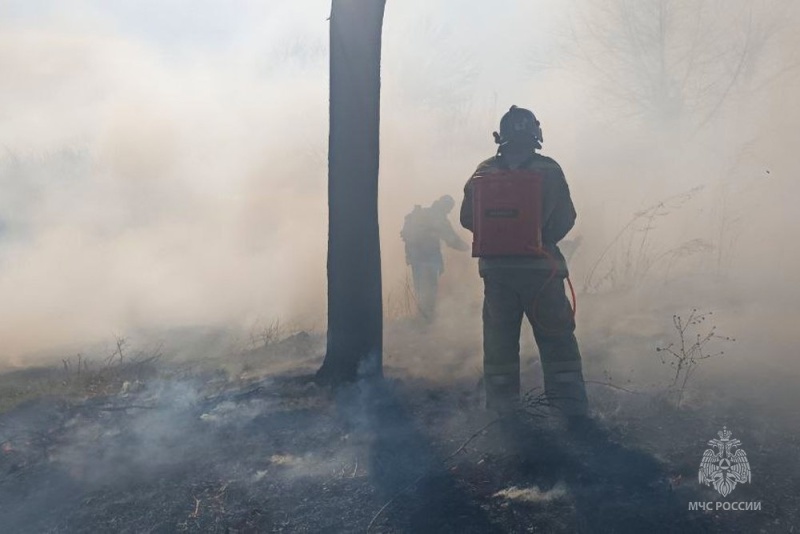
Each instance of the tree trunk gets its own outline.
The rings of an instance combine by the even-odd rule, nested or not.
[[[335,384],[357,380],[362,377],[380,377],[382,373],[382,305],[381,272],[378,214],[379,130],[380,96],[380,61],[381,37],[385,0],[333,0],[330,23],[330,116],[328,186],[329,202],[328,279],[328,318],[327,351],[323,364],[317,373],[317,382]]]

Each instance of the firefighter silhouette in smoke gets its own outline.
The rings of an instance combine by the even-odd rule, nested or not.
[[[434,318],[439,278],[444,271],[444,266],[440,242],[444,241],[449,247],[462,251],[468,250],[469,246],[457,235],[447,217],[456,204],[450,195],[445,195],[432,203],[430,207],[424,208],[418,205],[406,216],[401,236],[405,244],[406,263],[411,267],[415,295],[419,312],[425,320],[430,321]]]
[[[484,282],[483,326],[484,378],[487,408],[501,412],[514,409],[520,398],[520,333],[523,314],[530,322],[539,351],[544,378],[545,393],[550,405],[561,411],[572,422],[586,422],[587,402],[579,348],[574,333],[575,326],[573,310],[567,298],[564,282],[568,274],[565,260],[557,245],[573,227],[576,214],[565,177],[559,165],[552,159],[536,153],[543,139],[539,122],[531,111],[513,106],[501,119],[500,133],[493,133],[499,147],[496,155],[480,164],[466,185],[460,213],[461,224],[473,232],[473,256],[479,257],[479,272]]]

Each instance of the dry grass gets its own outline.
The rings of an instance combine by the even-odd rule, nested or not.
[[[45,397],[58,397],[68,399],[82,400],[90,397],[115,394],[123,390],[126,383],[130,384],[138,382],[155,375],[159,363],[162,358],[161,346],[146,350],[135,350],[131,348],[127,338],[117,337],[114,342],[114,351],[107,356],[96,359],[89,359],[80,354],[62,359],[61,367],[55,366],[22,369],[0,375],[0,413],[4,413],[26,402]]]
[[[388,321],[394,321],[414,317],[418,311],[418,305],[411,282],[411,278],[408,268],[405,275],[389,292],[386,300],[385,319]]]

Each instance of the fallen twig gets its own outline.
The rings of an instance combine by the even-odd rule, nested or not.
[[[470,436],[463,444],[447,457],[442,461],[445,462],[451,459],[457,455],[465,449],[472,441],[478,437],[489,428],[502,420],[504,417],[501,416],[494,419],[482,427]]]
[[[584,380],[585,383],[589,384],[593,384],[602,385],[614,389],[622,391],[633,394],[643,394],[642,392],[629,389],[610,383],[601,381],[591,380]]]

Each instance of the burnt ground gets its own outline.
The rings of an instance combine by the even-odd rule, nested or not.
[[[312,384],[309,373],[318,363],[319,341],[294,337],[286,344],[241,355],[244,365],[234,373],[212,364],[188,366],[147,358],[78,374],[73,368],[30,370],[0,377],[0,392],[15,396],[0,417],[0,530],[11,533],[332,532],[619,532],[792,532],[800,524],[796,499],[800,489],[797,434],[765,424],[757,411],[738,410],[722,421],[703,408],[677,410],[656,395],[638,394],[594,384],[590,392],[598,423],[594,429],[575,437],[538,405],[535,395],[525,411],[500,420],[480,409],[480,393],[473,380],[429,381],[388,365],[383,383],[360,383],[335,391]],[[735,435],[746,445],[754,473],[753,484],[738,487],[728,501],[762,501],[761,511],[689,511],[688,502],[723,500],[711,489],[697,484],[697,469],[706,443],[724,424],[741,430]],[[290,348],[298,356],[289,370],[266,364]]]

